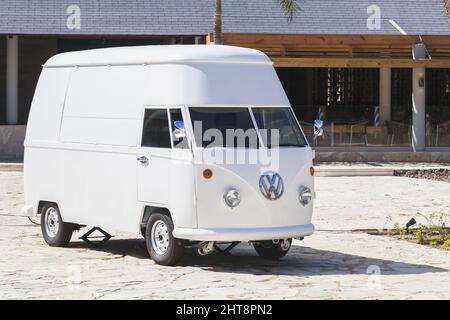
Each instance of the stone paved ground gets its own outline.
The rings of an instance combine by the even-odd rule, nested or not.
[[[41,238],[39,226],[32,225],[25,217],[4,216],[17,212],[22,204],[22,173],[0,171],[0,298],[46,298],[91,299],[142,298],[209,299],[214,298],[263,299],[347,299],[352,298],[375,299],[450,299],[450,253],[391,238],[348,232],[353,229],[382,227],[385,223],[406,222],[414,213],[450,212],[450,183],[394,177],[317,178],[318,198],[314,221],[319,231],[301,242],[296,240],[289,255],[280,262],[270,262],[258,258],[251,247],[245,244],[235,249],[232,256],[215,256],[199,257],[191,250],[180,267],[159,267],[148,259],[142,240],[119,234],[101,250],[88,249],[81,241],[74,241],[69,248],[49,248]]]

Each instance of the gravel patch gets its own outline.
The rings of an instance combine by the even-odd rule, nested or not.
[[[448,169],[429,169],[425,170],[395,170],[394,173],[395,176],[401,176],[411,178],[422,179],[426,179],[438,181],[450,182],[450,170]]]

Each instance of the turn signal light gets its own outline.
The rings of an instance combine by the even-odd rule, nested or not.
[[[310,175],[313,176],[315,175],[315,170],[313,166],[311,166],[310,169]]]
[[[203,172],[203,177],[206,179],[211,179],[213,175],[213,174],[212,170],[208,169],[205,169]]]

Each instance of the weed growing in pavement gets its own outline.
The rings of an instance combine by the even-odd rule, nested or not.
[[[413,240],[422,245],[426,245],[434,247],[439,247],[445,250],[450,250],[450,234],[448,226],[449,214],[443,213],[434,213],[427,215],[418,212],[417,215],[425,219],[427,223],[426,225],[421,225],[415,228],[407,228],[402,226],[398,223],[395,224],[395,235],[399,236],[402,239]]]

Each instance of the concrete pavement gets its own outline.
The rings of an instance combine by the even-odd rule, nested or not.
[[[0,172],[0,298],[63,299],[248,299],[450,299],[450,252],[422,246],[393,238],[350,232],[353,228],[380,228],[390,215],[389,224],[405,221],[417,212],[450,212],[450,183],[395,177],[333,177],[317,179],[317,198],[314,222],[319,231],[302,241],[295,241],[289,255],[281,261],[273,262],[259,259],[251,246],[244,244],[234,249],[231,256],[216,255],[200,257],[191,249],[178,267],[165,267],[156,265],[148,258],[142,239],[136,239],[133,235],[119,234],[102,249],[92,249],[77,239],[80,234],[75,234],[69,248],[50,248],[43,242],[39,227],[30,223],[27,218],[8,216],[17,212],[22,205],[22,172]]]

